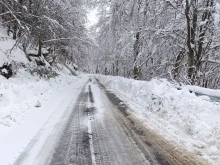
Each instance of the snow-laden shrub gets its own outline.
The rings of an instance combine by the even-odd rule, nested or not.
[[[36,75],[40,77],[41,78],[49,79],[51,78],[55,78],[59,74],[50,67],[45,67],[40,66],[36,67],[28,67],[28,71],[33,75]]]

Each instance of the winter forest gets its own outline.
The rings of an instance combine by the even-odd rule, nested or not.
[[[117,164],[142,165],[220,165],[220,16],[220,0],[0,0],[0,156],[0,165],[71,165],[113,165]]]
[[[57,64],[61,63],[65,65],[71,65],[76,67],[76,62],[80,65],[84,58],[88,56],[88,48],[91,44],[88,37],[87,38],[86,30],[84,25],[86,20],[85,1],[77,0],[56,0],[58,1],[50,0],[0,0],[1,10],[1,17],[3,26],[7,29],[8,36],[12,35],[14,40],[16,40],[16,44],[12,47],[11,51],[17,47],[18,47],[25,52],[26,56],[29,61],[36,61],[38,66],[45,66],[45,59],[52,67],[59,67]]]
[[[7,29],[8,35],[12,35],[16,42],[15,47],[20,47],[25,53],[30,62],[33,57],[40,57],[43,53],[43,57],[55,68],[59,63],[71,65],[76,69],[76,63],[79,67],[79,70],[89,73],[98,73],[108,75],[120,76],[143,80],[149,80],[153,78],[167,78],[169,81],[215,89],[220,87],[220,57],[219,53],[220,43],[220,31],[219,27],[220,15],[220,4],[219,0],[101,0],[95,0],[91,1],[81,0],[8,0],[0,0],[2,25]],[[96,8],[98,12],[98,23],[90,28],[86,28],[85,24],[87,20],[87,10]],[[38,61],[39,66],[44,62]]]
[[[217,0],[117,0],[113,1],[108,1],[100,3],[100,19],[96,29],[98,32],[96,36],[99,47],[99,51],[94,53],[96,57],[97,72],[101,72],[103,74],[107,74],[119,76],[132,77],[136,79],[149,80],[154,77],[164,78],[181,83],[198,85],[204,87],[215,88],[219,88],[219,67],[220,63],[219,58],[219,22],[220,6]]]

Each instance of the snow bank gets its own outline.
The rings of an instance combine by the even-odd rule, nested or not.
[[[8,36],[6,29],[0,24],[0,67],[5,63],[10,63],[13,61],[18,64],[18,63],[22,63],[26,65],[27,69],[24,68],[19,65],[14,68],[17,72],[15,76],[7,80],[0,75],[0,130],[20,124],[27,114],[35,108],[38,107],[37,104],[40,105],[43,100],[45,100],[55,93],[67,85],[74,80],[77,78],[70,76],[70,71],[63,66],[60,65],[59,70],[59,76],[54,79],[46,80],[41,79],[36,76],[32,76],[28,71],[32,66],[36,67],[34,63],[30,63],[27,58],[25,54],[20,48],[16,47],[12,50],[13,46],[15,45],[16,41],[12,39],[12,36]],[[42,51],[46,51],[44,48]]]
[[[49,98],[53,93],[58,91],[70,83],[76,78],[66,75],[62,74],[54,79],[47,80],[41,79],[34,77],[24,70],[19,70],[16,77],[11,78],[8,80],[1,76],[0,77],[0,128],[9,127],[20,124],[26,115],[28,113],[32,110],[36,108],[36,104]]]
[[[47,121],[49,117],[53,114],[59,118],[66,110],[70,103],[70,102],[74,101],[73,98],[77,98],[78,94],[82,88],[82,87],[89,78],[81,76],[76,77],[67,75],[60,72],[59,76],[53,79],[48,80],[40,79],[37,77],[32,75],[24,70],[19,70],[18,74],[14,77],[7,80],[3,77],[0,76],[0,144],[0,154],[5,156],[0,159],[0,164],[12,164],[18,156],[24,149],[30,141],[36,134],[39,130]],[[52,122],[55,124],[57,121]]]
[[[57,68],[59,74],[60,75],[52,79],[41,79],[36,75],[34,76],[29,73],[32,65],[27,59],[24,52],[20,48],[16,47],[12,50],[12,49],[16,42],[11,36],[8,36],[6,30],[0,24],[0,67],[5,63],[9,63],[14,62],[19,65],[14,68],[17,71],[15,75],[8,80],[0,75],[0,147],[0,155],[2,155],[0,162],[1,165],[13,164],[13,163],[19,154],[27,145],[34,136],[45,123],[52,114],[55,116],[54,120],[59,118],[66,110],[70,106],[70,102],[73,102],[77,97],[82,87],[88,79],[88,77],[81,76],[73,77],[68,69],[60,65]],[[19,63],[25,64],[26,68],[24,68],[22,64],[21,67]],[[57,120],[52,123],[56,124]],[[44,53],[47,50],[43,50]]]
[[[218,98],[220,99],[220,90],[213,89],[209,89],[196,86],[188,86],[184,87],[189,89],[189,90],[194,92],[198,94],[205,95]]]
[[[220,103],[212,102],[206,97],[198,97],[194,94],[189,92],[189,87],[186,87],[181,90],[177,90],[174,85],[165,80],[159,80],[155,79],[149,82],[132,80],[119,77],[103,76],[98,76],[98,78],[103,84],[111,89],[131,106],[134,111],[148,126],[150,125],[158,131],[164,134],[175,141],[184,146],[189,150],[208,160],[214,164],[220,164]]]

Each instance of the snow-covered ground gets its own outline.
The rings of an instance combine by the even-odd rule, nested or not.
[[[10,36],[8,36],[6,30],[0,25],[0,67],[5,63],[14,63],[17,68],[13,68],[18,72],[7,80],[2,76],[0,74],[0,148],[0,154],[1,156],[0,165],[7,165],[13,163],[17,157],[24,149],[30,141],[44,125],[44,129],[46,129],[45,123],[47,122],[47,129],[45,134],[51,130],[56,121],[70,108],[70,101],[73,104],[86,81],[88,80],[88,76],[79,76],[75,77],[71,75],[70,71],[64,67],[58,66],[64,70],[55,71],[60,75],[54,78],[48,79],[41,78],[31,75],[28,70],[28,66],[34,66],[27,59],[23,51],[18,46],[11,50],[15,44],[16,41]]]
[[[19,154],[30,141],[39,130],[48,120],[51,115],[56,113],[57,116],[53,118],[54,125],[57,119],[64,113],[66,108],[68,108],[68,104],[76,99],[83,86],[88,79],[87,77],[83,76],[75,77],[60,73],[60,75],[54,79],[46,80],[41,79],[34,77],[24,70],[20,70],[18,74],[14,77],[7,80],[4,77],[0,76],[0,144],[0,155],[5,155],[1,159],[0,164],[5,165],[12,163]]]
[[[155,79],[149,82],[132,80],[119,77],[103,76],[96,76],[105,86],[109,88],[120,97],[125,100],[134,112],[146,125],[151,127],[175,142],[187,148],[188,150],[193,152],[207,160],[213,165],[220,164],[220,102],[212,102],[208,97],[204,96],[198,97],[188,91],[192,89],[210,93],[210,91],[200,88],[186,86],[181,90],[177,90],[175,86],[167,81]]]
[[[165,80],[159,80],[155,79],[149,82],[132,80],[119,77],[103,76],[97,76],[103,84],[110,88],[119,96],[128,103],[136,115],[146,124],[172,140],[184,146],[215,165],[220,163],[220,103],[211,101],[207,96],[196,97],[194,93],[189,93],[189,90],[195,91],[199,93],[206,94],[216,97],[220,97],[220,90],[209,90],[197,87],[187,86],[181,90],[177,90],[175,86]],[[53,124],[47,123],[48,132],[51,125],[55,124],[65,111],[69,107],[69,103],[75,101],[80,90],[87,80],[89,76],[80,76],[76,77],[70,76],[68,69],[59,72],[59,76],[53,79],[46,80],[30,74],[26,69],[21,67],[15,76],[7,80],[0,75],[0,153],[1,157],[0,164],[5,165],[12,163],[23,150],[44,124],[49,121]],[[29,64],[29,62],[25,56],[24,52],[18,48],[11,50],[15,43],[9,35],[8,37],[5,29],[0,26],[0,67],[3,63],[15,61],[17,63]]]
[[[220,90],[218,89],[211,89],[203,88],[196,86],[187,86],[187,87],[189,90],[194,92],[200,95],[204,95],[216,98],[216,100],[220,100]]]

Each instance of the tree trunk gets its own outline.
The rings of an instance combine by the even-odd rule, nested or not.
[[[16,40],[17,38],[17,23],[15,23],[13,27],[13,39]]]
[[[116,61],[116,76],[119,76],[119,62],[117,58]]]
[[[188,0],[186,0],[186,7],[185,12],[187,27],[187,47],[189,52],[188,53],[188,77],[191,81],[193,84],[194,70],[195,72],[194,64],[195,66],[194,59],[194,51],[192,47],[194,44],[195,46],[194,40],[195,42],[194,37],[195,35],[194,30],[196,30],[190,27],[195,25],[191,25],[190,13],[190,5]]]
[[[29,12],[32,13],[32,9],[33,1],[31,0],[29,0]]]
[[[108,75],[108,71],[106,66],[105,69],[105,75]]]
[[[42,52],[42,44],[41,37],[39,37],[38,47],[39,45],[38,52],[38,56],[41,56]]]
[[[115,73],[115,66],[113,62],[112,70],[112,74],[114,77]]]
[[[4,13],[5,13],[5,6],[3,5],[1,5],[1,9],[2,7],[1,12]],[[5,17],[6,16],[2,15],[2,19],[4,22]]]
[[[139,69],[137,65],[137,60],[140,50],[140,32],[137,32],[135,38],[136,38],[134,46],[134,64],[133,73],[134,79],[139,79],[140,77],[140,73]]]
[[[184,55],[184,51],[180,51],[180,52],[177,57],[176,60],[174,68],[174,72],[173,73],[175,81],[176,80],[178,75],[179,75],[179,72],[181,61],[182,60]]]
[[[209,26],[208,26],[212,13],[208,10],[207,10],[203,13],[202,17],[202,21],[208,20],[206,24],[200,27],[199,32],[198,50],[197,54],[196,55],[197,62],[196,63],[196,67],[198,71],[201,65],[202,55],[202,54],[204,50],[203,51],[204,39],[205,35],[207,30]],[[208,0],[206,5],[207,9],[209,7],[213,7],[214,1],[212,0]],[[210,44],[209,41],[208,44]]]
[[[133,73],[134,79],[139,79],[141,76],[141,72],[139,66],[137,66],[137,59],[139,55],[140,51],[140,32],[137,32],[135,36],[134,52],[134,60]],[[140,14],[142,5],[142,0],[138,0],[138,8],[137,10],[138,14]],[[137,20],[137,25],[139,26],[138,29],[141,30],[140,25],[141,22],[140,21],[139,15],[138,15]]]

